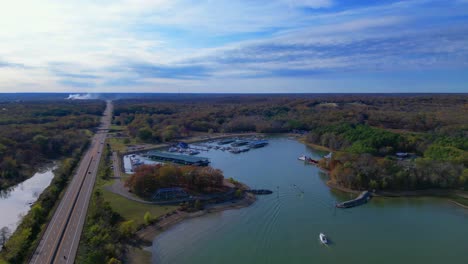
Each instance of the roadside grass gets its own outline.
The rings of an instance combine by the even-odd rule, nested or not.
[[[113,210],[121,215],[126,220],[133,220],[136,226],[144,225],[144,216],[147,211],[155,218],[159,217],[173,211],[178,210],[179,206],[170,205],[166,205],[162,206],[158,205],[145,204],[130,200],[121,196],[111,192],[104,189],[102,191],[104,199],[109,202]]]
[[[94,133],[90,130],[89,129],[85,129],[83,130],[86,135],[90,137],[92,137]]]
[[[115,125],[111,125],[110,127],[110,131],[121,131],[125,130],[126,127],[125,126]]]
[[[112,150],[115,151],[122,153],[126,152],[127,148],[127,145],[132,144],[137,144],[136,139],[132,138],[108,138],[107,141],[110,145]],[[124,143],[125,140],[129,140],[129,143]]]
[[[127,258],[125,263],[130,264],[132,264],[151,263],[151,252],[148,251],[137,247],[129,247],[127,254]]]
[[[468,198],[463,197],[455,194],[451,195],[450,194],[449,199],[450,199],[456,202],[465,206],[468,206]]]

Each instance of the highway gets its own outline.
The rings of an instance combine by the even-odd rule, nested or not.
[[[45,231],[35,252],[30,261],[31,264],[70,263],[74,263],[88,207],[96,177],[101,155],[103,150],[107,133],[111,123],[113,107],[111,101],[108,101],[97,133],[93,136],[90,146],[82,158],[76,170],[76,174],[72,178],[56,210]]]

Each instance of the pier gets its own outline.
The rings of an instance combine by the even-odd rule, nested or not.
[[[364,191],[356,198],[352,200],[346,201],[341,203],[337,203],[336,206],[338,208],[349,208],[361,205],[367,203],[368,200],[370,200],[371,196],[370,192],[366,191]]]
[[[250,189],[252,190],[247,190],[244,192],[251,193],[257,195],[265,195],[272,194],[273,192],[273,191],[265,189]]]

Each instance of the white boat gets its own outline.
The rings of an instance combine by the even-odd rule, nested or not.
[[[328,244],[328,240],[325,234],[324,233],[320,233],[319,236],[319,240],[320,238],[321,243],[326,244]]]
[[[179,149],[175,147],[171,147],[171,149],[170,147],[168,151],[171,152],[177,152],[178,150]]]
[[[298,160],[305,161],[309,159],[306,155],[301,155],[303,156],[298,157]]]

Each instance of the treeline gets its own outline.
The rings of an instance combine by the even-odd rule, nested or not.
[[[269,95],[209,96],[192,100],[188,97],[169,100],[120,100],[116,102],[114,124],[126,126],[128,135],[142,142],[161,142],[174,140],[201,132],[209,133],[224,132],[249,132],[278,133],[299,131],[306,134],[306,142],[325,146],[338,153],[332,168],[332,179],[341,185],[353,188],[400,189],[443,188],[467,188],[468,142],[468,95]],[[394,155],[399,152],[409,153],[410,159],[398,160]]]
[[[184,166],[180,166],[169,164],[163,165],[142,165],[137,168],[132,176],[127,180],[126,184],[133,193],[145,198],[150,198],[159,188],[174,187],[182,187],[190,191],[207,193],[208,192],[214,192],[222,188],[224,178],[223,174],[219,169],[215,169],[211,167]]]
[[[371,127],[367,125],[355,125],[343,124],[335,126],[327,126],[313,130],[306,136],[306,141],[315,144],[325,146],[335,151],[333,158],[327,163],[322,162],[322,166],[331,171],[331,180],[339,185],[354,189],[401,190],[409,190],[433,188],[468,188],[468,151],[467,147],[468,137],[455,137],[426,133],[397,133],[378,128]],[[405,153],[406,157],[400,158],[396,156],[397,152]]]
[[[315,129],[309,132],[306,137],[306,141],[315,144],[325,146],[333,150],[340,150],[352,153],[360,154],[367,153],[382,157],[395,154],[397,152],[407,152],[433,160],[448,161],[462,163],[466,166],[468,163],[467,150],[468,152],[468,141],[467,137],[453,137],[431,133],[410,133],[412,132],[399,133],[379,128],[372,127],[368,125],[360,125],[340,124],[342,125],[326,126]]]
[[[385,129],[439,134],[454,137],[465,137],[467,126],[466,104],[468,100],[468,96],[464,95],[389,96],[369,95],[337,95],[333,96],[289,95],[280,96],[266,95],[253,95],[251,96],[234,96],[197,98],[191,101],[185,97],[180,100],[117,100],[115,106],[115,124],[127,126],[129,135],[146,142],[162,142],[190,135],[196,132],[254,132],[273,133],[288,132],[294,130],[305,130],[310,131],[326,126],[339,125],[344,123],[354,125],[361,124]]]
[[[5,243],[0,253],[0,262],[3,260],[9,263],[26,263],[38,245],[41,234],[44,230],[47,222],[53,214],[53,209],[59,199],[80,159],[83,152],[87,146],[83,145],[81,148],[77,149],[72,153],[71,158],[64,159],[59,166],[54,172],[55,176],[50,185],[43,192],[27,214],[23,218],[20,224],[10,238]]]
[[[88,100],[78,101],[50,101],[8,102],[0,103],[0,189],[4,189],[21,181],[32,174],[38,167],[48,161],[65,157],[70,157],[73,152],[85,145],[91,134],[89,130],[99,125],[99,118],[105,107],[105,103],[101,101]]]
[[[434,160],[422,157],[417,158],[413,160],[400,160],[389,157],[384,158],[372,156],[371,154],[355,154],[347,152],[335,152],[332,157],[331,161],[321,160],[321,165],[330,170],[330,177],[331,181],[341,186],[353,189],[398,190],[416,190],[437,188],[450,189],[468,189],[468,170],[464,164],[459,162],[451,161]]]

